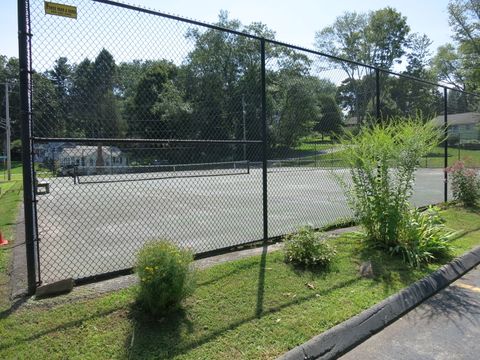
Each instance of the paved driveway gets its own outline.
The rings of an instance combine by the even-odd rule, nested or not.
[[[340,359],[345,360],[378,360],[382,359],[403,360],[453,360],[457,359],[470,360],[480,359],[480,268],[477,267],[449,286],[383,330],[355,348]]]

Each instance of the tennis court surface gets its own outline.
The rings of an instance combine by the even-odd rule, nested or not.
[[[126,179],[126,173],[83,174],[79,176],[80,183],[74,183],[72,177],[50,178],[50,193],[38,197],[38,224],[40,243],[40,258],[42,281],[49,282],[69,277],[82,278],[132,267],[136,252],[146,241],[165,238],[200,253],[262,239],[263,231],[262,170],[257,167],[245,166],[240,163],[236,168],[224,168],[212,176],[212,169],[200,176],[188,176],[188,172],[195,169],[182,169],[185,173],[165,171],[159,177],[157,172],[132,171]],[[319,227],[351,216],[342,191],[333,176],[347,176],[346,170],[308,169],[282,167],[268,172],[268,237],[281,235],[294,231],[298,226],[308,224]],[[420,169],[417,173],[413,200],[416,205],[434,204],[443,201],[443,169]]]

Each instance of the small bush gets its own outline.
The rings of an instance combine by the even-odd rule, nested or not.
[[[452,191],[454,199],[463,203],[464,206],[471,207],[477,205],[480,198],[480,180],[476,170],[466,167],[464,161],[458,161],[452,166],[447,168],[446,171],[451,175],[452,181]]]
[[[139,276],[140,284],[137,299],[146,312],[156,316],[164,314],[179,307],[181,301],[193,291],[193,271],[191,267],[193,259],[193,253],[187,250],[180,249],[172,243],[165,240],[161,240],[145,244],[139,252],[137,256],[136,272]]]
[[[294,264],[307,267],[327,267],[331,262],[336,254],[335,248],[331,245],[327,243],[326,238],[321,232],[315,232],[311,226],[306,226],[301,228],[295,233],[286,236],[284,246],[285,260]]]
[[[449,256],[451,252],[451,240],[457,234],[446,228],[443,224],[444,220],[440,217],[437,207],[430,207],[427,211],[421,212],[416,209],[411,209],[407,215],[399,233],[399,239],[397,245],[390,248],[390,253],[401,255],[406,263],[413,267],[417,267],[423,264],[438,260]]]

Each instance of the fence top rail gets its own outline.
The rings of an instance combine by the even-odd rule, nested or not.
[[[161,12],[151,9],[141,7],[120,2],[108,0],[92,0],[92,1],[105,4],[119,7],[132,10],[137,11],[170,19],[178,21],[208,28],[246,37],[258,40],[262,40],[263,38],[255,35],[222,27],[220,26],[207,23],[174,15]]]
[[[469,95],[477,97],[480,97],[480,93],[475,93],[462,90],[446,85],[441,84],[399,73],[386,69],[336,56],[311,49],[275,40],[265,38],[244,32],[235,30],[212,24],[162,12],[155,10],[128,4],[121,2],[109,0],[92,0],[92,1],[136,11],[166,18],[203,27],[228,33],[270,43],[275,45],[287,47],[296,50],[310,53],[316,55],[322,56],[340,62],[344,62],[382,72],[388,74],[405,78],[418,82],[433,86],[441,87],[449,90],[456,91]]]
[[[263,140],[240,140],[228,139],[224,140],[220,139],[216,140],[212,139],[160,139],[154,138],[150,139],[134,138],[62,138],[40,137],[33,137],[32,140],[36,142],[54,142],[77,143],[115,143],[184,143],[207,144],[261,144]]]

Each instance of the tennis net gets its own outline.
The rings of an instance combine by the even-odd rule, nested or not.
[[[250,174],[250,166],[249,161],[233,161],[231,162],[221,162],[203,163],[181,164],[155,165],[106,166],[76,166],[73,175],[75,183],[92,183],[113,182],[134,181],[164,179],[172,178],[195,177],[220,176],[243,174]]]
[[[267,162],[267,173],[287,172],[308,171],[322,170],[334,168],[345,168],[345,164],[344,160],[340,158],[321,157],[315,158],[312,157],[308,158],[296,158],[274,159],[269,159]],[[262,162],[250,162],[250,168],[262,168]]]

